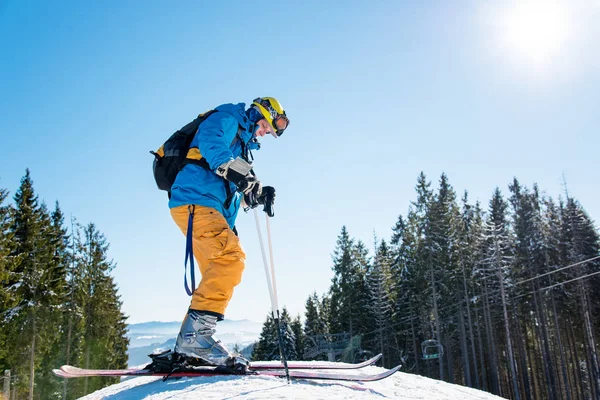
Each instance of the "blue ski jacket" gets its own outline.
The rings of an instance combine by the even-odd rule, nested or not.
[[[201,156],[208,162],[210,170],[198,165],[188,164],[179,172],[171,189],[171,197],[169,201],[169,208],[192,204],[214,208],[224,216],[232,230],[240,207],[242,195],[236,191],[236,186],[220,177],[214,172],[221,164],[234,159],[242,155],[244,145],[248,150],[258,150],[260,146],[254,135],[255,126],[248,117],[245,108],[245,102],[237,104],[224,104],[215,108],[216,112],[212,114],[200,124],[198,131],[191,143],[190,148],[198,147]],[[228,196],[225,184],[229,186],[230,191],[233,195],[229,208],[224,207]]]

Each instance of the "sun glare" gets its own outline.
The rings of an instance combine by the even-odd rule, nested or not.
[[[524,57],[537,64],[548,62],[559,54],[568,40],[569,29],[566,10],[559,3],[550,1],[535,1],[521,1],[506,15],[505,30],[502,40],[506,46],[511,48]]]
[[[501,50],[502,58],[515,64],[538,70],[549,69],[553,64],[562,62],[561,58],[565,57],[574,31],[573,19],[568,0],[515,0],[504,6],[497,6],[487,14],[496,30],[495,36]]]

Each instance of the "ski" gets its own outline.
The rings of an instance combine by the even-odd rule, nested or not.
[[[66,365],[58,369],[54,369],[53,372],[57,376],[65,378],[72,378],[96,376],[161,376],[166,378],[193,377],[228,376],[272,376],[286,378],[285,370],[281,369],[249,370],[246,374],[236,374],[229,370],[212,367],[206,367],[198,368],[194,370],[168,373],[157,373],[146,370],[133,369],[127,370],[88,370]],[[387,378],[399,370],[401,366],[396,367],[379,373],[370,373],[362,371],[355,371],[325,370],[289,370],[290,379],[323,380],[366,382],[375,381]]]
[[[360,363],[355,364],[351,364],[327,362],[312,362],[308,363],[294,362],[288,362],[288,369],[293,370],[312,370],[316,369],[339,370],[350,370],[363,368],[374,364],[381,359],[382,354],[378,354],[370,359]],[[116,376],[122,376],[129,375],[136,371],[145,370],[139,368],[108,370],[78,369],[77,370],[77,374],[87,374],[92,375],[102,371],[105,375],[108,374]],[[256,371],[261,370],[273,370],[284,369],[283,365],[280,361],[275,362],[271,361],[250,362],[250,369]],[[65,370],[74,371],[72,366],[64,366],[60,369]]]
[[[358,369],[375,364],[375,363],[381,359],[382,354],[378,354],[370,359],[360,363],[355,364],[324,362],[297,363],[299,362],[288,361],[288,368],[294,370],[303,369],[309,370],[316,369],[339,370],[347,370]],[[258,361],[260,362],[250,362],[250,369],[254,370],[277,369],[285,369],[281,362]]]

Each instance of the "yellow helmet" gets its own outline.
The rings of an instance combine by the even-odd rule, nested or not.
[[[253,100],[253,104],[260,112],[273,129],[276,137],[281,136],[289,124],[289,120],[286,115],[285,111],[277,99],[270,97],[260,97]]]

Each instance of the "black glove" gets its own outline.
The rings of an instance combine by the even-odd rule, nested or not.
[[[275,192],[275,188],[271,186],[263,186],[261,195],[257,198],[258,203],[264,205],[263,211],[270,217],[274,217],[274,208],[275,196],[276,196]]]
[[[251,190],[247,191],[244,195],[243,200],[245,204],[245,207],[252,208],[250,209],[256,208],[260,203],[259,201],[263,188],[258,181],[258,185],[254,185]]]
[[[216,174],[233,183],[236,185],[239,191],[248,196],[258,198],[261,193],[262,186],[259,180],[251,172],[252,166],[247,162],[239,157],[234,160],[231,160],[219,166],[216,170]],[[251,199],[252,203],[256,202],[256,199]]]

